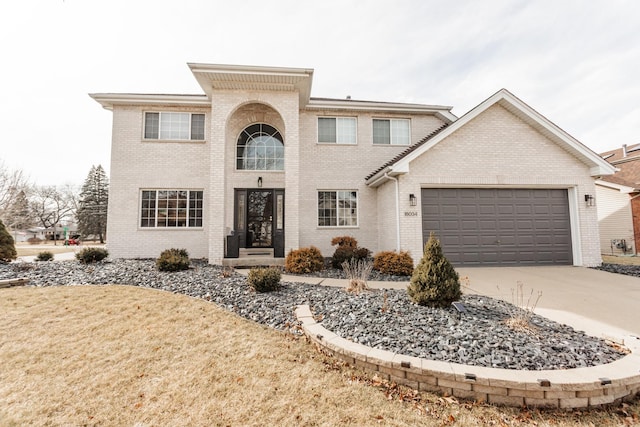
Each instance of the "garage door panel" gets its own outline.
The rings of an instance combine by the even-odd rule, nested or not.
[[[503,265],[572,264],[571,236],[567,190],[557,189],[474,189],[464,188],[460,189],[422,189],[423,237],[426,243],[430,231],[434,231],[440,238],[444,254],[456,265]]]

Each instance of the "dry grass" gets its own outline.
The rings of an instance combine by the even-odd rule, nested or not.
[[[640,257],[636,256],[620,256],[602,255],[603,262],[612,264],[631,265],[640,265]]]
[[[74,247],[65,246],[61,245],[55,246],[53,245],[45,247],[37,247],[23,246],[19,245],[21,246],[16,246],[17,256],[35,256],[42,252],[50,252],[54,254],[57,254],[69,252],[74,252]]]
[[[637,423],[640,404],[604,411],[541,412],[458,402],[454,399],[416,392],[366,377],[319,353],[307,342],[242,319],[202,300],[148,289],[122,286],[75,286],[46,288],[21,287],[0,290],[0,426],[45,425],[212,426],[295,425],[463,425],[624,425],[626,420]]]

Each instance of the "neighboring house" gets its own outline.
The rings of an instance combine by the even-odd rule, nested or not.
[[[521,265],[562,264],[591,266],[601,264],[596,209],[585,202],[585,195],[595,194],[594,178],[612,174],[614,167],[506,90],[500,90],[459,119],[451,113],[451,107],[310,97],[313,69],[198,64],[187,65],[202,88],[203,95],[91,94],[103,107],[113,111],[113,128],[108,229],[110,254],[115,257],[156,257],[166,248],[186,248],[191,256],[207,258],[210,263],[233,263],[236,258],[259,254],[281,260],[290,250],[315,245],[326,256],[332,255],[331,238],[348,234],[375,253],[382,250],[409,250],[416,262],[421,258],[423,246],[432,231],[441,239],[444,252],[455,265]]]
[[[606,176],[596,181],[596,202],[600,232],[600,240],[601,252],[608,255],[635,254],[639,253],[640,240],[640,144],[630,146],[624,145],[619,149],[613,150],[601,153],[601,157],[618,169],[614,175]]]

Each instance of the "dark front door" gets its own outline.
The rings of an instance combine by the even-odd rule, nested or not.
[[[235,210],[234,225],[235,231],[239,236],[240,247],[247,248],[273,248],[275,257],[284,257],[284,190],[274,189],[235,189]]]

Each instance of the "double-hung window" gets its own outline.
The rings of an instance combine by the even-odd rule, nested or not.
[[[410,145],[410,121],[406,119],[373,119],[373,144],[380,145]]]
[[[318,227],[356,227],[358,224],[358,191],[348,190],[346,191],[318,191]]]
[[[356,118],[352,117],[318,117],[318,143],[325,143],[348,144],[357,144],[356,129]]]
[[[169,140],[193,140],[200,141],[205,139],[205,115],[197,113],[175,112],[145,112],[144,139]]]
[[[141,207],[140,226],[156,228],[161,227],[202,227],[203,213],[203,191],[199,190],[188,190],[181,189],[177,190],[142,190],[141,195]]]

